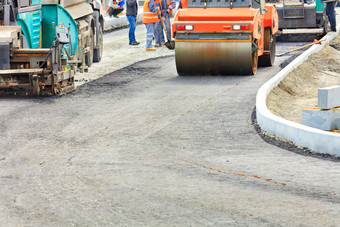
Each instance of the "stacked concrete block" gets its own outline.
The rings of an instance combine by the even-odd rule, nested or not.
[[[338,129],[335,119],[339,117],[340,119],[340,109],[335,110],[335,109],[330,110],[326,110],[318,108],[303,108],[302,111],[302,124],[308,126],[319,129],[324,130],[334,130]]]
[[[333,130],[340,129],[340,107],[340,91],[340,86],[331,86],[333,87],[322,88],[318,90],[318,108],[309,108],[307,107],[302,109],[302,124],[308,126],[319,129],[324,130]]]
[[[336,124],[338,129],[340,130],[340,117],[339,117],[335,119]]]
[[[332,86],[330,87],[318,89],[318,108],[324,109],[328,109],[338,107],[340,106],[340,86]]]

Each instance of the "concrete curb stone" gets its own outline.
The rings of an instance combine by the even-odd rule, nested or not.
[[[297,145],[302,147],[306,147],[316,152],[333,155],[340,157],[340,134],[338,133],[327,132],[300,124],[286,120],[271,113],[267,107],[266,102],[267,97],[271,90],[275,87],[292,71],[306,60],[307,60],[309,56],[320,51],[322,48],[339,34],[340,25],[337,28],[337,32],[327,34],[324,38],[327,40],[320,45],[314,45],[298,57],[267,82],[258,90],[256,100],[256,115],[259,127],[268,133],[283,139],[291,141]]]

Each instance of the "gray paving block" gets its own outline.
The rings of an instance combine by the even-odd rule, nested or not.
[[[340,117],[340,111],[334,110],[321,110],[316,108],[314,109],[302,109],[302,124],[308,126],[319,129],[324,130],[335,130],[338,128],[335,119]]]
[[[340,86],[333,86],[329,87],[323,88],[318,89],[318,108],[324,109],[328,109],[340,106]]]
[[[338,130],[340,130],[340,117],[336,118],[335,120]]]

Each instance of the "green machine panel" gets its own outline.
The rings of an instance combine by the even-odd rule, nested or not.
[[[321,2],[321,0],[315,0],[316,4],[316,12],[318,13],[322,13],[324,10],[324,3]]]
[[[70,32],[72,44],[73,51],[74,55],[77,49],[78,41],[78,27],[75,21],[65,8],[64,8],[58,4],[43,4],[42,7],[42,48],[50,48],[53,43],[55,39],[55,27],[60,24],[64,24],[65,27],[70,27]]]
[[[41,4],[41,0],[32,0],[32,5],[40,5]]]
[[[41,44],[41,23],[42,19],[41,14],[41,10],[37,10],[39,11],[35,11],[18,14],[17,17],[18,25],[21,26],[22,31],[27,41],[28,47],[31,48],[39,48]]]

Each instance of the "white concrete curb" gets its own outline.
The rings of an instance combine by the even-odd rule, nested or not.
[[[320,51],[323,47],[338,35],[340,27],[338,27],[337,32],[328,34],[323,38],[327,39],[320,45],[314,45],[298,57],[262,86],[258,91],[256,99],[256,114],[258,123],[261,129],[280,138],[288,140],[302,147],[306,147],[314,151],[326,154],[335,155],[340,157],[340,134],[328,132],[306,126],[286,120],[271,113],[268,109],[266,103],[267,97],[271,90],[279,84],[285,77],[287,75],[306,60],[307,60],[309,56]]]

